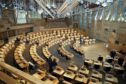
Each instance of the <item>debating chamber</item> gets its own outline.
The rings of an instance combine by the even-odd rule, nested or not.
[[[126,0],[0,0],[0,84],[126,84]]]

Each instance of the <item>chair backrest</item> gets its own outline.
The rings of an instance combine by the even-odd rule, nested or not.
[[[103,57],[99,56],[98,59],[98,61],[102,62],[103,61]]]

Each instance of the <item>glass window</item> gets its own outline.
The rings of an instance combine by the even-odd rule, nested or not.
[[[26,11],[22,10],[17,10],[16,17],[17,15],[17,24],[20,24],[27,23],[26,18],[26,13],[27,15]]]

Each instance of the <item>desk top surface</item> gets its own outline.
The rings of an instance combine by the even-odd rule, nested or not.
[[[74,73],[70,71],[66,71],[63,76],[71,79],[74,79],[75,75]]]

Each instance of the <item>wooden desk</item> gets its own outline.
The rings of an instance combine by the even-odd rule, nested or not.
[[[105,79],[105,80],[110,82],[118,84],[116,83],[118,83],[118,79],[114,76],[110,74],[106,74]]]
[[[76,74],[75,80],[78,82],[86,84],[88,80],[88,78],[87,78],[83,75],[82,74],[78,74],[77,76]]]
[[[113,83],[106,81],[104,81],[104,84],[113,84]]]
[[[3,51],[0,49],[0,55],[5,55]]]
[[[0,58],[0,61],[3,62],[4,62],[4,58]]]
[[[59,82],[57,78],[51,75],[48,75],[46,79],[45,81],[44,79],[44,84],[58,84]]]
[[[23,62],[22,61],[20,58],[19,58],[15,60],[18,64]]]
[[[19,67],[23,69],[28,67],[28,63],[24,58],[22,55],[25,48],[25,43],[23,43],[19,45],[16,49],[14,55],[15,60],[19,66]]]
[[[102,66],[102,63],[98,61],[94,61],[94,65],[97,65]]]
[[[70,79],[74,79],[75,75],[74,72],[70,71],[67,70],[64,74],[63,76]]]
[[[43,48],[43,53],[47,59],[48,58],[51,56],[51,53],[49,52],[47,47]]]
[[[119,56],[115,56],[114,59],[115,62],[117,62],[119,58]],[[117,51],[116,53],[118,53]]]
[[[85,54],[85,51],[84,50],[80,48],[79,51],[79,53],[84,54]]]
[[[40,65],[40,66],[45,64],[45,60],[40,57],[36,51],[36,49],[37,45],[32,45],[34,46],[31,46],[30,50],[30,54],[33,60],[39,65]]]
[[[72,58],[75,56],[71,53],[65,50],[63,46],[62,46],[60,47],[59,48],[59,52],[64,56],[71,59]]]
[[[99,69],[102,68],[102,62],[98,61],[94,61],[93,66],[95,69]]]
[[[44,84],[58,84],[59,81],[54,81],[56,80],[53,81],[49,79],[48,78],[45,82],[44,80]]]
[[[72,58],[75,56],[71,53],[68,53],[66,56],[71,59]]]
[[[21,59],[20,58],[18,55],[14,55],[15,60]]]
[[[38,57],[32,57],[32,58],[35,62],[39,61]]]
[[[112,65],[106,62],[102,65],[105,67],[112,67]]]
[[[36,72],[36,73],[32,75],[35,77],[41,80],[42,79],[46,76],[46,72],[44,71],[38,71],[40,72]]]
[[[85,63],[92,64],[93,62],[93,60],[89,59],[85,59]]]
[[[55,59],[57,63],[59,62],[59,58],[55,57],[57,56],[52,56],[51,59],[54,60]]]
[[[92,78],[91,79],[90,77],[89,82],[88,84],[101,84],[98,79]]]
[[[78,69],[79,68],[75,65],[70,65],[69,64],[68,69],[72,71],[77,71]]]
[[[100,72],[93,70],[91,76],[97,78],[102,79],[102,74]]]
[[[3,53],[0,53],[0,58],[4,58],[4,57]]]
[[[36,62],[38,63],[36,64],[43,65],[45,64],[45,61],[40,60]]]
[[[54,73],[60,75],[60,76],[63,75],[64,71],[64,69],[62,67],[58,66],[57,65],[53,72]]]
[[[86,75],[90,74],[89,73],[89,70],[88,69],[83,67],[84,68],[79,69],[79,73]]]
[[[117,64],[115,64],[114,67],[115,70],[124,70],[124,68]]]
[[[17,64],[21,67],[19,68],[23,68],[21,69],[26,68],[28,67],[28,64],[25,63],[24,63]]]
[[[84,77],[83,82],[85,84],[88,82],[88,78],[86,77]]]
[[[79,74],[77,76],[76,74],[75,80],[79,82],[83,82],[83,78],[84,76]]]

